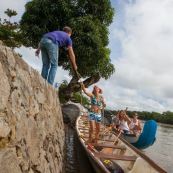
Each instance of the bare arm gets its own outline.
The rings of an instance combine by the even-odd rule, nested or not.
[[[140,120],[138,120],[138,125],[140,129],[140,133],[142,129],[141,126]]]
[[[125,115],[124,119],[127,121],[128,125],[131,123],[131,119],[127,116],[129,115]]]
[[[70,58],[72,62],[74,69],[77,70],[76,60],[75,59],[75,55],[72,47],[70,46],[68,46],[68,47]]]
[[[89,92],[87,92],[87,91],[83,83],[84,82],[80,82],[80,84],[82,88],[82,89],[86,95],[90,96],[88,97],[93,97],[93,94]]]
[[[106,105],[103,95],[102,97],[103,107],[106,107]]]
[[[40,50],[40,44],[38,44],[38,47],[36,51],[35,50],[35,55],[38,56],[39,56]]]

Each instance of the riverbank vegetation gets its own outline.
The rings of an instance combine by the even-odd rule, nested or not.
[[[169,124],[173,125],[173,112],[169,111],[168,111],[161,113],[155,112],[141,111],[127,111],[127,115],[132,118],[134,113],[135,112],[139,113],[138,114],[138,118],[141,120],[155,120],[155,121],[160,123]],[[116,115],[117,111],[118,110],[105,110],[105,114],[107,115],[111,115],[111,113],[114,115]]]

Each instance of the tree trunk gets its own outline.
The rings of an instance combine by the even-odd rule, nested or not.
[[[67,87],[60,90],[59,93],[63,95],[66,101],[68,101],[72,99],[73,97],[73,93],[75,92],[79,92],[81,88],[81,87],[78,81],[79,79],[75,74],[69,83]],[[97,74],[92,76],[88,78],[84,81],[83,82],[86,88],[87,88],[93,84],[98,82],[100,80],[100,76],[98,71]]]

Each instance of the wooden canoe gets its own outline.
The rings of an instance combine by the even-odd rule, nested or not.
[[[138,133],[134,134],[123,134],[122,132],[121,137],[121,138],[125,139],[128,142],[134,146],[139,149],[145,149],[153,145],[155,141],[156,138],[157,124],[154,120],[147,120],[144,124],[144,126],[141,134]],[[117,134],[120,132],[116,131],[113,127],[113,131]]]
[[[166,173],[166,171],[158,165],[152,160],[144,154],[139,150],[126,141],[120,138],[119,137],[120,134],[117,135],[108,130],[105,134],[106,128],[107,127],[102,126],[102,128],[100,136],[98,140],[98,144],[93,143],[89,144],[87,144],[87,142],[89,134],[89,123],[88,116],[79,116],[76,121],[76,130],[79,137],[79,140],[81,144],[85,150],[88,157],[92,165],[96,172],[97,173]]]

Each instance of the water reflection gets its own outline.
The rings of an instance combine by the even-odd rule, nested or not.
[[[66,134],[66,152],[67,150],[66,157],[66,166],[65,164],[66,173],[95,173],[95,172],[92,167],[86,155],[85,151],[80,143],[80,142],[77,136],[76,131],[76,130],[67,126],[66,128],[65,126]]]

